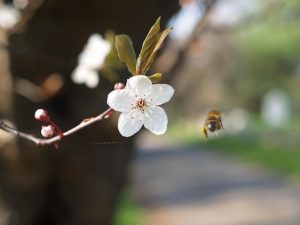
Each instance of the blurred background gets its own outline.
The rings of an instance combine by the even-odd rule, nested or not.
[[[71,0],[1,0],[0,12],[0,118],[14,123],[20,130],[39,136],[40,125],[33,117],[35,110],[39,108],[47,109],[52,117],[63,130],[67,130],[84,119],[98,114],[107,108],[106,97],[117,81],[125,82],[130,74],[118,59],[113,43],[115,34],[127,34],[131,37],[137,54],[151,25],[161,15],[162,27],[173,27],[172,32],[161,50],[149,73],[163,72],[163,83],[170,83],[175,89],[175,95],[165,108],[169,117],[169,126],[166,134],[158,137],[146,131],[128,139],[120,136],[116,127],[118,115],[93,125],[65,139],[57,150],[53,147],[38,147],[0,131],[0,224],[45,225],[98,225],[141,225],[145,224],[166,225],[253,225],[300,224],[300,165],[299,138],[300,66],[299,62],[300,50],[300,0],[177,0],[153,1],[139,0],[124,1],[118,0],[87,1]],[[200,132],[208,112],[216,108],[222,112],[223,129],[216,134],[210,132],[207,144]]]

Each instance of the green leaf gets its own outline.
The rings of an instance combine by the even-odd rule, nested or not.
[[[151,28],[143,43],[141,51],[137,60],[136,70],[136,74],[145,74],[147,71],[149,67],[147,69],[146,65],[148,61],[148,60],[152,53],[156,45],[160,32],[160,16],[155,23]]]
[[[171,31],[172,29],[170,28],[168,28],[166,29],[160,33],[157,40],[153,50],[149,57],[148,58],[148,59],[145,65],[145,70],[147,71],[150,67],[152,64],[157,53],[157,52],[161,46],[162,46],[163,42]]]
[[[164,30],[160,33],[160,34],[155,46],[154,51],[160,50],[158,49],[162,46],[163,42],[169,34],[171,32],[172,28],[168,28]]]
[[[162,74],[160,73],[156,73],[150,76],[149,75],[149,79],[152,81],[153,85],[155,83],[161,82],[160,81],[162,78]]]
[[[127,35],[117,35],[115,39],[115,43],[119,58],[121,61],[126,63],[128,69],[131,73],[132,75],[136,75],[136,57],[135,52],[133,47],[132,42],[129,36]]]

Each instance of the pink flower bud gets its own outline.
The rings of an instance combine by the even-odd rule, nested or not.
[[[115,90],[123,89],[124,88],[124,84],[120,82],[119,82],[115,84],[114,87]]]
[[[47,111],[42,109],[38,109],[37,111],[36,109],[35,115],[35,119],[40,121],[45,122],[49,121],[49,116]]]
[[[41,133],[43,137],[49,138],[53,136],[55,132],[55,130],[54,126],[50,125],[46,126],[42,126]]]

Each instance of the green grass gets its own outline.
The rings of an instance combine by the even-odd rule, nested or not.
[[[295,178],[300,181],[300,154],[299,125],[296,131],[295,124],[296,122],[285,128],[276,130],[266,127],[259,123],[255,122],[250,127],[248,130],[237,135],[226,134],[226,130],[222,132],[225,135],[220,135],[217,137],[211,136],[211,137],[206,144],[199,133],[199,128],[193,123],[189,123],[173,125],[169,130],[168,137],[186,144],[210,149],[213,151],[219,151],[225,154],[234,156],[246,161],[254,162],[258,164],[272,169],[278,172]]]
[[[219,139],[216,139],[208,143],[207,146],[212,149],[223,152],[223,153],[233,155],[241,158],[244,160],[250,161],[266,166],[284,174],[297,177],[297,179],[300,179],[300,151],[295,147],[290,146],[286,147],[284,145],[284,139],[282,139],[280,145],[275,145],[272,141],[268,141],[263,137],[255,137],[257,138],[250,137],[245,134],[235,136],[227,137],[223,137]],[[275,140],[279,143],[280,139]]]
[[[114,220],[114,225],[138,225],[142,224],[143,218],[143,213],[141,209],[135,204],[128,194],[124,194],[121,198],[120,202],[115,215]]]

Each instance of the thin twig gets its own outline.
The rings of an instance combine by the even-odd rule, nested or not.
[[[170,53],[171,52],[171,54],[176,54],[171,57],[172,58],[176,58],[176,59],[164,72],[164,79],[166,83],[169,83],[172,79],[173,81],[177,73],[174,71],[178,71],[182,66],[185,61],[186,57],[186,53],[187,51],[194,42],[198,39],[200,35],[204,33],[210,14],[213,10],[215,6],[219,1],[220,0],[205,0],[203,3],[205,7],[205,10],[202,17],[199,20],[192,33],[188,39],[187,39],[183,45],[176,45],[176,51],[170,51],[166,51],[166,56],[162,55],[161,58],[163,61],[163,58],[168,58]],[[165,63],[161,62],[159,57],[156,61],[158,65],[163,64]]]
[[[8,33],[9,35],[14,34],[21,31],[28,23],[30,19],[34,16],[36,12],[42,4],[43,4],[44,0],[30,0],[32,1],[28,1],[28,5],[22,10],[21,11],[21,18],[17,24],[12,28],[9,31],[8,29]]]
[[[4,121],[0,120],[0,129],[1,129],[7,132],[15,135],[19,137],[23,138],[36,144],[42,146],[54,144],[61,140],[63,137],[68,136],[98,121],[108,118],[109,116],[113,111],[113,109],[109,108],[100,114],[98,116],[83,120],[81,123],[60,135],[55,136],[51,138],[47,139],[38,138],[32,135],[18,131],[17,129],[5,123]]]

